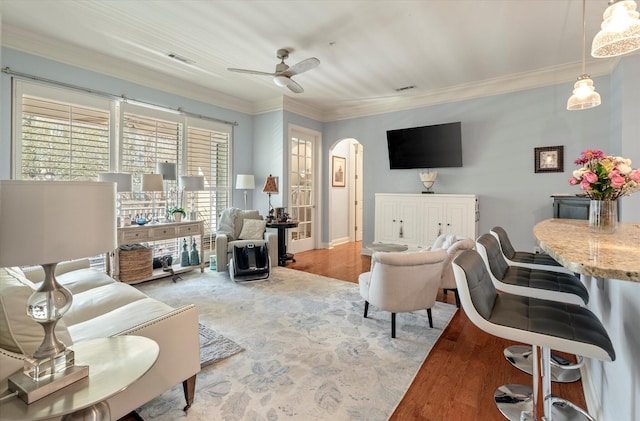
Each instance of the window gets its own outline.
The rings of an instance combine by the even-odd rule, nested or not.
[[[123,103],[116,99],[14,79],[14,123],[12,173],[16,179],[97,180],[99,172],[124,172],[132,174],[134,193],[120,193],[122,214],[149,213],[153,197],[147,192],[141,192],[142,175],[156,172],[157,162],[176,162],[178,175],[201,175],[205,177],[205,192],[189,192],[189,201],[179,190],[178,180],[165,181],[165,191],[156,193],[158,210],[175,204],[189,209],[192,197],[199,218],[204,220],[207,234],[215,232],[218,214],[229,205],[231,192],[230,158],[233,129],[231,124],[218,123],[205,118],[191,117],[143,106]],[[168,252],[165,243],[162,250],[157,250],[156,254]]]

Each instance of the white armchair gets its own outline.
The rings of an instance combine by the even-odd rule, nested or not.
[[[364,317],[367,317],[369,303],[382,310],[391,312],[391,337],[395,339],[395,326],[396,312],[409,312],[426,309],[428,315],[430,327],[433,327],[431,309],[434,305],[441,282],[440,280],[444,262],[447,257],[447,252],[443,250],[431,252],[377,252],[373,254],[371,262],[371,271],[359,275],[359,282],[360,294],[365,299]]]
[[[434,242],[434,244],[426,250],[429,251],[446,250],[448,255],[444,263],[441,280],[441,287],[446,296],[447,291],[451,290],[455,293],[456,306],[460,308],[460,300],[453,271],[452,264],[453,260],[463,251],[469,249],[473,249],[475,246],[475,242],[467,237],[450,234],[441,234]]]
[[[228,264],[232,256],[233,246],[242,247],[250,243],[252,243],[257,246],[267,243],[269,257],[271,262],[278,262],[278,240],[277,233],[266,232],[266,226],[265,222],[257,210],[243,210],[236,208],[226,208],[221,214],[218,224],[215,242],[217,265],[217,272],[223,272],[228,270]],[[245,220],[250,222],[245,224]]]

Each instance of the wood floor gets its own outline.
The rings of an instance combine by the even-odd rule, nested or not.
[[[487,335],[470,322],[463,310],[458,310],[441,336],[424,363],[402,401],[390,419],[394,421],[417,420],[439,421],[446,420],[483,421],[505,419],[493,404],[493,392],[499,385],[512,383],[531,384],[531,377],[512,367],[503,356],[503,349],[515,343]],[[361,255],[361,242],[340,245],[330,250],[316,250],[295,254],[296,263],[289,263],[287,267],[355,283],[360,273],[368,271],[370,266],[370,257]],[[581,381],[569,384],[552,383],[552,393],[563,397],[586,409]],[[439,301],[455,303],[452,292],[443,297],[441,290],[438,296]]]

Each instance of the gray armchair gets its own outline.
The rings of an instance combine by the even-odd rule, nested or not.
[[[227,208],[221,214],[218,224],[215,243],[217,263],[217,272],[223,272],[228,270],[228,264],[232,254],[234,246],[242,247],[250,243],[257,245],[267,244],[268,252],[271,263],[277,265],[278,259],[278,240],[277,233],[267,232],[264,225],[264,221],[257,210],[243,210],[236,208]],[[250,222],[245,224],[245,220]]]

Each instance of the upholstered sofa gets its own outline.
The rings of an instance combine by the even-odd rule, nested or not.
[[[153,367],[140,379],[108,400],[111,411],[111,419],[117,420],[169,389],[182,382],[188,407],[193,400],[196,375],[200,370],[198,315],[197,308],[192,304],[175,309],[142,293],[130,285],[116,281],[104,273],[90,268],[87,260],[58,264],[56,279],[73,293],[73,304],[57,325],[57,337],[67,345],[93,339],[118,335],[138,335],[150,338],[158,343],[160,350],[158,359]],[[24,271],[18,268],[0,268],[0,395],[6,393],[8,376],[22,369],[24,355],[31,355],[43,340],[43,328],[26,315],[25,307],[28,298],[45,276],[42,270]]]
[[[229,260],[232,258],[233,246],[242,247],[250,243],[259,246],[266,243],[271,264],[277,265],[278,259],[278,241],[277,232],[266,232],[266,223],[257,210],[243,210],[236,208],[227,208],[222,212],[218,222],[218,228],[215,242],[217,265],[217,271],[222,272],[227,271]]]

